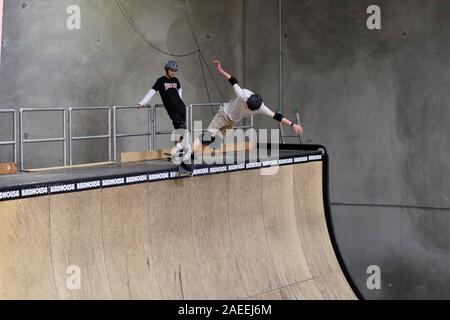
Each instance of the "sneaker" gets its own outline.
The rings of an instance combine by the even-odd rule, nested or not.
[[[182,162],[179,167],[178,176],[183,177],[189,176],[187,177],[192,177],[194,172],[194,168],[193,165],[187,164],[183,162]]]
[[[188,163],[192,160],[192,156],[193,154],[192,150],[190,146],[187,146],[184,150],[183,156],[182,159],[184,163]]]
[[[173,151],[172,150],[172,155],[175,155],[179,157],[182,157],[183,153],[183,151],[184,147],[183,147],[182,143],[177,143]]]
[[[183,156],[183,147],[181,143],[179,143],[172,149],[171,154],[171,160],[174,164],[179,165],[181,164]]]

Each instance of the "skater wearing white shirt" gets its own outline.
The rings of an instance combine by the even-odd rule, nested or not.
[[[262,114],[282,123],[287,126],[291,127],[295,133],[301,135],[304,131],[301,126],[289,120],[279,113],[275,113],[266,106],[260,96],[247,89],[242,89],[239,85],[237,79],[233,77],[223,69],[220,61],[217,60],[213,62],[216,66],[217,70],[234,88],[236,96],[233,100],[223,106],[214,118],[208,128],[207,133],[203,135],[201,139],[197,138],[191,147],[193,152],[200,152],[201,146],[207,146],[214,142],[217,137],[225,139],[228,130],[234,129],[237,123],[241,120],[247,117],[258,114]],[[187,162],[187,153],[183,159]]]

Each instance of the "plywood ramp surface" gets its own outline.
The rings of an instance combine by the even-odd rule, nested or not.
[[[355,299],[333,251],[327,227],[322,189],[322,162],[281,167],[276,175],[269,175],[263,170],[246,171],[186,179],[160,182],[0,203],[0,298],[5,299],[276,299]],[[73,288],[78,275],[80,287]],[[79,274],[73,273],[78,268]]]
[[[52,260],[58,294],[61,299],[108,299],[113,298],[109,280],[104,253],[102,223],[102,196],[100,190],[92,191],[53,196],[50,199],[50,223]],[[68,285],[69,276],[68,269],[73,266],[80,268],[81,289]]]
[[[151,264],[150,235],[147,216],[150,199],[146,185],[137,185],[126,188],[115,188],[102,191],[102,211],[103,243],[105,263],[113,299],[162,299],[154,270]]]
[[[0,299],[54,299],[58,298],[53,271],[51,251],[49,214],[49,197],[43,197],[24,201],[13,201],[0,203],[0,215],[1,219],[0,228]]]

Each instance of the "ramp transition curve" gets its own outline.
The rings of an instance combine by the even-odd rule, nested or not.
[[[325,213],[327,205],[323,190],[323,161],[281,167],[277,176],[262,176],[260,170],[245,171],[184,179],[10,201],[0,203],[0,299],[352,299],[356,298],[337,260],[330,237]],[[81,290],[68,289],[68,266],[78,266],[80,271]]]

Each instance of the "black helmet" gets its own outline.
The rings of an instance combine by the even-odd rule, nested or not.
[[[165,66],[165,69],[166,71],[170,69],[177,71],[179,70],[179,67],[177,62],[172,60],[170,60],[170,62],[169,60]]]
[[[253,94],[247,101],[247,105],[251,111],[255,111],[260,109],[263,103],[263,101],[262,97],[256,94]]]

